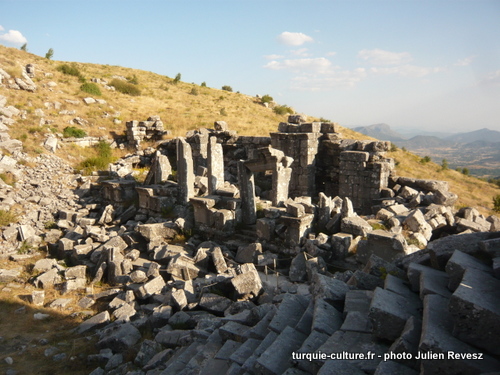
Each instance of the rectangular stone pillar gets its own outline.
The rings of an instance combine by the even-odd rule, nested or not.
[[[208,194],[214,194],[216,190],[221,189],[224,185],[224,172],[223,151],[221,143],[217,143],[217,137],[210,137],[208,144]]]
[[[191,148],[184,138],[179,138],[177,141],[177,171],[178,193],[178,199],[179,203],[184,204],[188,203],[190,198],[194,196],[194,181],[193,160]]]
[[[288,198],[289,192],[289,185],[292,173],[292,168],[285,167],[279,163],[278,163],[272,172],[272,200],[273,206],[279,206],[283,204]]]
[[[255,224],[257,216],[256,215],[255,190],[254,176],[252,172],[246,167],[244,161],[238,161],[238,181],[239,185],[241,202],[242,218],[243,223],[249,225]]]

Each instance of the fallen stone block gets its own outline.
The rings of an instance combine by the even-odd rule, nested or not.
[[[13,281],[19,277],[21,273],[21,271],[16,269],[0,269],[0,283],[8,283]]]
[[[452,291],[452,292],[456,290],[459,285],[466,270],[470,268],[473,268],[489,274],[493,273],[492,272],[491,268],[482,262],[470,255],[457,250],[453,254],[449,260],[446,265],[445,270],[449,277],[448,289]]]
[[[421,371],[427,374],[459,374],[469,375],[493,372],[497,371],[500,366],[500,362],[485,354],[481,351],[460,340],[452,335],[453,324],[453,320],[448,308],[448,299],[436,294],[429,294],[424,297],[424,303],[422,331],[419,347],[420,356]],[[481,361],[478,357],[482,357]]]
[[[75,329],[76,333],[80,334],[87,331],[98,327],[108,323],[110,322],[110,316],[108,311],[104,311],[94,316],[83,322]]]
[[[316,298],[322,298],[332,305],[340,311],[343,311],[344,302],[346,294],[349,289],[348,285],[344,282],[318,273],[315,273],[312,278],[310,289],[311,294]]]
[[[307,336],[289,326],[287,326],[269,347],[260,355],[255,364],[255,368],[259,374],[270,374],[274,375],[283,374],[288,368],[292,366],[291,359],[292,361],[292,353],[298,350],[307,337]]]
[[[57,268],[52,268],[52,269],[42,274],[35,278],[34,283],[37,288],[42,288],[44,289],[52,287],[57,284],[61,283],[62,282],[62,278],[59,274],[59,272]]]
[[[174,348],[178,346],[185,346],[190,340],[190,330],[161,330],[155,337],[155,342],[156,342],[168,348]]]
[[[350,234],[357,236],[366,237],[368,233],[372,231],[373,229],[370,224],[359,216],[354,216],[348,217],[343,218],[341,224],[341,228],[342,232]]]
[[[304,252],[301,252],[295,256],[292,260],[289,271],[289,276],[290,280],[294,282],[298,282],[305,281],[307,277],[307,270],[306,266],[307,258]]]
[[[419,306],[415,304],[398,294],[381,288],[376,288],[370,305],[369,316],[373,326],[373,332],[377,337],[393,341],[400,336],[404,328],[407,319],[412,316],[419,316]]]
[[[238,342],[242,342],[246,340],[245,333],[251,328],[247,326],[233,321],[229,321],[219,328],[219,334],[223,340],[232,340]]]
[[[231,306],[233,302],[229,299],[225,297],[216,294],[210,293],[204,293],[200,299],[199,306],[204,309],[215,314],[222,315],[227,308]]]
[[[286,294],[283,299],[279,306],[277,311],[269,325],[269,329],[278,333],[282,332],[287,326],[294,327],[300,320],[309,305],[309,301],[306,297],[298,295]]]
[[[491,274],[475,268],[468,268],[465,273],[460,284],[451,297],[449,303],[448,307],[453,320],[453,335],[461,340],[485,350],[489,353],[495,355],[500,355],[500,280],[494,278]]]
[[[381,230],[375,230],[367,234],[367,240],[361,241],[359,242],[356,255],[358,262],[366,263],[371,255],[373,254],[385,260],[390,262],[400,257],[404,256],[408,253],[409,249],[405,240],[402,234],[397,234],[388,232]]]
[[[141,299],[145,299],[150,296],[160,293],[163,288],[166,284],[162,276],[158,276],[153,279],[147,282],[137,289],[135,293],[136,293],[137,298]]]
[[[256,297],[260,294],[263,289],[262,283],[259,275],[253,263],[246,263],[245,265],[249,270],[240,274],[231,279],[231,284],[235,291],[235,298],[252,298]]]
[[[325,334],[332,335],[335,331],[339,329],[343,321],[342,317],[342,313],[340,312],[331,305],[322,299],[316,299],[314,302],[314,306],[312,324],[311,329]]]

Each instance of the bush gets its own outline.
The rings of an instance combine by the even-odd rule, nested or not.
[[[206,82],[202,82],[201,85],[201,87],[207,87]]]
[[[45,57],[46,59],[51,60],[54,54],[54,51],[51,47],[46,54]]]
[[[63,133],[63,137],[68,138],[74,137],[75,138],[82,138],[87,136],[87,133],[82,129],[77,128],[72,126],[67,126],[69,127],[64,128]]]
[[[90,174],[94,171],[99,170],[107,170],[109,163],[113,163],[114,159],[112,155],[112,150],[110,145],[104,141],[101,141],[96,145],[94,147],[97,151],[98,156],[94,157],[88,158],[81,162],[77,167],[85,174]]]
[[[285,105],[281,105],[279,106],[275,106],[273,109],[274,113],[278,114],[279,115],[293,114],[294,112],[295,111],[291,108]]]
[[[273,99],[271,96],[266,94],[267,95],[265,95],[261,98],[261,102],[264,103],[270,103],[274,100]]]
[[[141,92],[139,88],[135,85],[125,81],[118,79],[113,79],[109,85],[115,87],[116,91],[133,96],[137,96],[141,95]]]
[[[181,80],[181,73],[178,73],[175,78],[174,77],[173,83],[176,84]]]
[[[431,157],[427,156],[423,157],[420,161],[421,164],[425,164],[431,161]]]
[[[134,74],[131,78],[127,78],[130,84],[131,83],[135,85],[138,85],[139,81],[138,83],[138,79],[136,75]]]
[[[102,94],[98,86],[94,83],[90,82],[86,82],[80,86],[80,90],[86,93],[97,96],[101,96]]]
[[[493,206],[494,204],[493,210],[496,212],[500,212],[500,195],[495,195],[497,196],[493,197]]]
[[[463,168],[462,170],[462,174],[466,175],[464,176],[469,176],[470,172],[468,168]]]
[[[76,66],[72,65],[64,64],[60,65],[56,68],[56,69],[64,74],[73,76],[77,77],[81,77],[82,75],[81,73]]]
[[[396,152],[398,149],[398,147],[394,144],[391,142],[390,151],[392,152]]]
[[[227,112],[225,108],[221,108],[223,109],[220,109],[220,115],[225,116],[227,116]]]
[[[223,87],[222,85],[222,90],[230,92],[233,92],[233,90],[231,86],[225,85]]]
[[[193,87],[190,92],[191,95],[195,95],[195,96],[199,94],[198,89],[195,87]]]
[[[441,170],[445,170],[449,169],[449,165],[447,160],[446,159],[442,159]]]

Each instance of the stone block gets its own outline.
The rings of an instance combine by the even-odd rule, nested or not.
[[[269,325],[269,329],[278,333],[282,332],[286,326],[295,327],[308,307],[309,302],[307,298],[299,295],[286,294],[283,299],[279,306],[277,311]]]
[[[351,234],[355,236],[359,236],[366,237],[368,233],[372,231],[373,229],[367,221],[358,216],[354,216],[352,217],[346,217],[342,219],[341,224],[341,230],[346,233]]]
[[[445,269],[449,277],[448,289],[452,291],[452,292],[456,290],[460,283],[464,274],[467,269],[472,268],[479,270],[483,272],[491,274],[492,272],[491,268],[476,258],[470,255],[460,251],[456,250],[451,257],[447,263]]]
[[[500,355],[500,280],[496,279],[489,273],[476,268],[468,268],[465,272],[460,284],[451,297],[449,303],[448,308],[453,321],[453,335],[461,340],[485,350],[492,355]]]
[[[165,285],[166,285],[164,280],[162,276],[158,276],[153,279],[145,283],[135,291],[137,298],[141,299],[145,299],[155,294],[156,294],[160,293]]]
[[[322,299],[316,299],[314,303],[313,317],[311,329],[325,334],[332,335],[335,331],[339,329],[342,324],[342,313],[340,312],[331,305]]]
[[[251,298],[255,297],[259,295],[263,288],[261,280],[259,275],[255,267],[252,263],[247,263],[249,270],[245,272],[238,275],[231,279],[231,285],[233,286],[237,298]]]

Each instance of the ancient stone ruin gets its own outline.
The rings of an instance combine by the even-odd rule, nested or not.
[[[83,293],[77,304],[92,315],[76,329],[75,335],[96,339],[96,351],[87,358],[95,374],[474,374],[495,373],[500,367],[500,218],[483,216],[474,208],[453,209],[457,198],[443,181],[420,180],[394,175],[394,163],[384,155],[390,146],[387,142],[343,140],[336,123],[307,122],[302,116],[292,116],[268,137],[240,137],[223,122],[216,122],[213,129],[192,130],[184,137],[162,142],[157,149],[140,150],[111,165],[106,176],[75,176],[69,171],[61,176],[71,188],[63,188],[49,178],[32,185],[32,170],[20,165],[23,199],[31,202],[24,222],[3,229],[4,256],[15,259],[20,240],[35,244],[45,241],[53,257],[37,261],[32,303],[64,308],[64,298],[47,302],[43,290],[54,285],[64,294],[76,290]],[[55,209],[54,228],[47,230],[39,225],[40,215],[51,215],[44,207]],[[131,165],[150,168],[143,185],[135,181]],[[7,187],[1,189],[1,205],[13,204],[17,194]],[[0,270],[0,282],[13,282],[20,275],[14,270]],[[103,280],[112,287],[100,293],[93,293],[90,286]],[[15,157],[2,156],[1,169],[17,164]],[[58,158],[41,156],[49,174]],[[67,204],[44,200],[54,190]],[[137,134],[139,123],[130,122],[131,134]],[[96,312],[90,309],[98,303],[105,307]],[[57,260],[66,259],[66,267]]]

